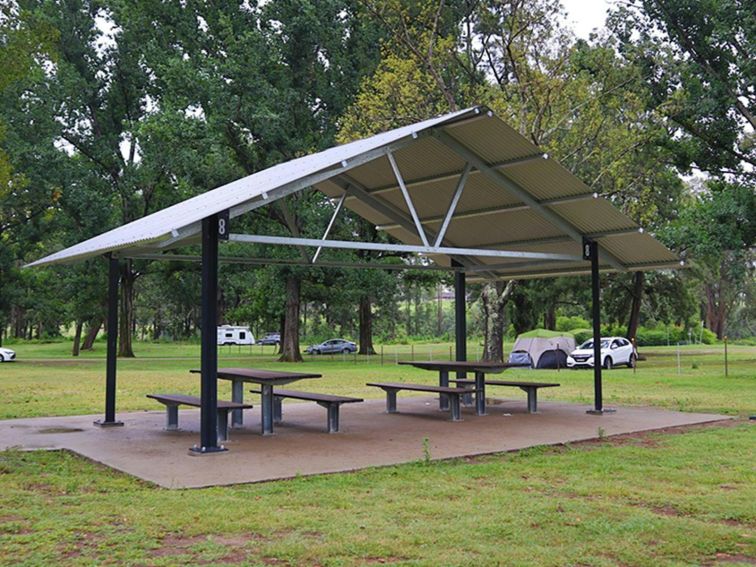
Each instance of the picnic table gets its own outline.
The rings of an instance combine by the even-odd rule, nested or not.
[[[285,385],[299,380],[321,378],[323,375],[312,373],[275,371],[245,368],[218,368],[217,373],[218,378],[232,381],[232,402],[243,404],[244,392],[244,383],[260,384],[261,393],[262,435],[273,435],[274,419],[274,398],[273,387]],[[243,416],[241,410],[232,410],[232,428],[238,428],[243,426]],[[200,373],[200,370],[194,369],[191,373]]]
[[[509,368],[525,366],[521,364],[513,364],[502,362],[480,361],[398,361],[399,365],[408,365],[425,370],[439,372],[439,387],[449,387],[449,372],[471,372],[475,374],[475,380],[474,385],[476,414],[480,416],[486,415],[485,388],[485,373],[500,373]],[[448,411],[449,407],[449,398],[443,394],[439,397],[439,410]],[[464,384],[458,384],[459,388],[464,388]]]

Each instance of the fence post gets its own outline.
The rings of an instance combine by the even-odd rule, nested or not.
[[[727,336],[723,336],[724,342],[724,351],[725,371],[725,377],[728,377],[728,351]]]
[[[380,363],[382,367],[384,364],[384,345],[381,345],[380,356]]]
[[[453,360],[452,347],[450,344],[449,349],[449,361],[451,361]]]
[[[414,344],[412,344],[411,347],[411,360],[414,361]]]
[[[677,372],[678,376],[681,372],[680,359],[680,344],[678,341],[677,346]]]

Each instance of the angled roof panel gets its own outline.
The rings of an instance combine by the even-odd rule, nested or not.
[[[421,244],[409,209],[386,154],[392,152],[415,209],[431,243],[440,229],[468,158],[478,169],[472,168],[448,226],[444,246],[580,256],[582,236],[589,235],[598,240],[602,255],[602,269],[650,269],[677,265],[679,259],[651,236],[637,231],[637,225],[608,201],[594,195],[589,187],[525,138],[481,106],[421,122],[283,163],[207,192],[34,262],[30,265],[70,262],[114,251],[131,252],[160,251],[196,240],[202,218],[229,209],[233,217],[293,193],[313,187],[334,198],[350,190],[345,206],[405,244]],[[583,273],[588,270],[588,262],[553,258],[529,260],[468,255],[462,259],[468,268],[482,277],[521,278]],[[431,256],[438,264],[449,265],[451,258],[436,253]]]

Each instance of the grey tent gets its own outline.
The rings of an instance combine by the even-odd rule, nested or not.
[[[573,336],[545,330],[534,330],[520,335],[515,342],[509,358],[509,363],[517,363],[530,364],[533,369],[566,367],[566,356],[577,347]]]

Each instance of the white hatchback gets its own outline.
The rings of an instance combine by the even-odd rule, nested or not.
[[[610,369],[615,366],[624,364],[631,369],[635,366],[637,359],[637,354],[631,342],[625,338],[621,337],[608,337],[601,339],[601,364],[603,368]],[[594,367],[594,362],[593,339],[589,339],[572,352],[567,358],[567,366],[570,368],[589,367]]]

